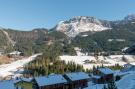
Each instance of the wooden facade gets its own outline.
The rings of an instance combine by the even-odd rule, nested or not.
[[[35,82],[33,82],[33,89],[69,89],[67,85],[68,84],[63,83],[59,84],[55,84],[49,85],[40,86]]]
[[[111,73],[105,73],[97,69],[98,70],[93,71],[93,78],[92,79],[94,83],[103,84],[103,83],[107,83],[113,80],[114,76],[113,73],[109,72]]]
[[[82,89],[86,87],[88,87],[87,80],[77,80],[79,81],[75,81],[69,82],[68,87],[68,89]]]
[[[64,75],[63,75],[68,82],[67,84],[68,88],[69,89],[82,89],[86,87],[88,87],[88,78],[84,78],[82,80],[80,76],[78,79],[79,80],[73,80],[68,77],[70,76]],[[72,77],[73,77],[73,76],[72,75]]]
[[[113,74],[110,74],[102,76],[99,78],[94,78],[96,77],[92,78],[94,83],[103,84],[103,83],[107,83],[113,80]]]

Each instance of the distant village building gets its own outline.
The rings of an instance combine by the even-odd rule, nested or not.
[[[92,79],[94,83],[102,84],[103,83],[107,83],[111,81],[112,79],[113,81],[114,74],[113,76],[113,71],[111,69],[107,68],[97,68],[99,69],[95,69],[93,72],[93,74]]]
[[[35,78],[33,82],[35,83],[33,85],[34,89],[68,89],[67,85],[66,87],[67,81],[62,75],[54,74],[55,75],[44,76],[40,76]]]
[[[90,77],[88,76],[89,75],[83,72],[77,72],[75,73],[67,73],[63,76],[67,79],[69,88],[67,89],[82,89],[88,86],[88,81]]]
[[[14,51],[10,53],[9,52],[9,56],[13,57],[18,56],[23,56],[24,54],[22,52],[18,51]]]

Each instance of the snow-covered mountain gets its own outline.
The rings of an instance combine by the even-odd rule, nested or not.
[[[70,37],[74,37],[78,34],[82,32],[88,32],[86,31],[96,32],[105,30],[110,29],[111,29],[110,23],[109,21],[101,20],[98,19],[93,17],[79,16],[75,17],[73,17],[73,18],[67,21],[61,21],[56,25],[55,30],[63,32]]]
[[[123,19],[126,21],[131,21],[135,20],[135,14],[130,14],[132,15],[128,15]]]

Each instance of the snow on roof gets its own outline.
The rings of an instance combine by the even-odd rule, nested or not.
[[[15,80],[14,79],[14,83],[23,82],[30,82],[34,79],[32,78],[20,78]]]
[[[53,85],[55,84],[66,83],[68,81],[61,75],[57,74],[56,76],[56,74],[54,75],[45,76],[35,77],[35,79],[36,81],[39,86]]]
[[[15,89],[13,80],[7,80],[5,81],[0,81],[0,89]]]
[[[103,73],[106,74],[110,74],[114,73],[111,69],[107,68],[99,68],[98,70]]]
[[[22,78],[22,81],[26,82],[30,82],[34,79],[32,78]]]
[[[97,76],[95,75],[91,77],[94,77],[92,78],[100,79],[101,77],[102,76]]]
[[[91,78],[88,76],[89,75],[83,72],[77,72],[75,73],[68,73],[64,74],[71,80],[74,81],[79,80]]]
[[[19,55],[23,52],[16,51],[14,51],[8,54],[12,55]]]

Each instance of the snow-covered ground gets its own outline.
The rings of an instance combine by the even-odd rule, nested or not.
[[[97,60],[94,56],[76,56],[62,55],[64,56],[60,56],[60,60],[65,60],[67,63],[73,61],[71,62],[75,62],[77,64],[84,65],[82,66],[86,69],[90,69],[94,67],[92,66],[101,66],[103,64],[105,66],[112,66],[116,64],[123,65],[127,63],[127,62],[132,64],[135,65],[135,56],[133,55],[124,55],[124,58],[125,60],[123,60],[123,55],[114,55],[103,57],[105,56],[98,56]],[[86,60],[87,62],[88,63],[85,62]],[[124,61],[126,60],[126,62]]]
[[[129,74],[125,76],[119,81],[118,81],[116,85],[118,86],[118,89],[135,89],[135,73],[130,73],[132,74]]]
[[[127,72],[124,72],[127,74],[121,78],[123,79],[120,79],[120,80],[116,82],[116,85],[118,89],[135,89],[135,71],[133,72],[129,72],[131,71]],[[104,85],[102,84],[94,84],[90,81],[89,83],[88,81],[88,87],[86,88],[83,89],[102,89]]]
[[[34,55],[33,55],[27,58],[24,58],[20,60],[13,62],[9,64],[6,64],[0,65],[0,77],[4,77],[14,75],[12,76],[17,76],[18,74],[17,75],[15,74],[18,70],[19,68],[23,68],[23,66],[33,60],[39,55],[42,55],[40,54],[36,54]]]

